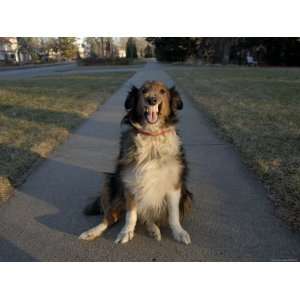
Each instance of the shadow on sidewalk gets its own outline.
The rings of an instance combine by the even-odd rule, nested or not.
[[[0,250],[1,248],[0,257],[0,261],[3,262],[21,262],[36,261],[38,260],[27,253],[23,250],[22,250],[11,242],[1,237],[0,238]],[[5,253],[5,259],[2,255],[1,252]]]
[[[50,159],[44,163],[42,167],[35,174],[35,178],[29,181],[21,191],[31,196],[45,202],[58,209],[57,213],[46,214],[35,217],[37,221],[53,229],[74,235],[78,235],[86,229],[99,223],[101,217],[97,216],[88,217],[83,214],[84,207],[98,196],[104,176],[93,170],[57,161]]]

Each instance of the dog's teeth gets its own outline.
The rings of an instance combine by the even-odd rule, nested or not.
[[[158,105],[154,105],[156,106],[145,106],[145,112],[149,112],[158,113],[159,112]]]

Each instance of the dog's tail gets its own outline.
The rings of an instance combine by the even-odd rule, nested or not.
[[[93,200],[93,202],[89,203],[84,209],[84,211],[83,211],[85,215],[98,215],[103,214],[103,210],[101,204],[100,195]]]

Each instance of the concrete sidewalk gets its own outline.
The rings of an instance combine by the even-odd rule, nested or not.
[[[191,234],[192,244],[187,247],[172,240],[170,229],[162,229],[162,241],[158,242],[149,237],[142,227],[138,226],[135,238],[127,245],[115,245],[113,242],[122,224],[117,225],[108,231],[98,240],[92,242],[78,241],[78,234],[100,222],[98,217],[87,217],[82,214],[82,210],[91,197],[96,196],[103,178],[100,172],[111,171],[118,151],[119,123],[124,112],[123,105],[130,83],[138,85],[149,79],[162,80],[172,86],[172,81],[157,63],[149,63],[114,94],[111,99],[44,163],[29,177],[27,181],[17,192],[15,197],[0,207],[0,261],[160,261],[195,261],[296,260],[300,260],[300,233],[292,233],[280,220],[275,217],[272,205],[260,183],[241,163],[237,154],[231,146],[218,139],[209,127],[201,114],[193,105],[188,98],[184,96],[184,108],[181,114],[180,130],[183,138],[191,173],[189,185],[195,197],[194,209],[191,217],[185,220],[184,228]]]

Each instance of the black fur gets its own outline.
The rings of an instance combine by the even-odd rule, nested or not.
[[[84,214],[87,215],[96,215],[103,214],[103,209],[102,209],[100,196],[99,196],[95,198],[94,201],[87,205],[84,210]]]
[[[170,104],[171,112],[169,116],[165,119],[165,122],[167,126],[174,125],[178,122],[177,111],[183,109],[183,103],[181,98],[175,87],[173,85],[173,87],[169,89],[170,97]]]
[[[183,108],[183,103],[181,98],[174,85],[173,87],[169,89],[171,100],[171,106],[174,113],[178,110],[182,110]]]
[[[106,173],[106,181],[105,183],[108,189],[108,197],[111,202],[123,196],[121,194],[123,190],[123,184],[120,175],[123,169],[134,162],[135,157],[128,157],[128,153],[135,153],[135,151],[128,151],[129,148],[136,147],[133,140],[134,136],[132,135],[134,131],[125,131],[121,133],[120,141],[119,154],[116,167],[114,173]],[[182,145],[177,159],[179,160],[183,167],[180,180],[182,192],[180,203],[180,212],[181,218],[189,212],[192,204],[192,193],[187,189],[186,182],[188,171],[187,163]],[[127,112],[126,116],[123,118],[122,123],[130,125],[129,119],[138,123],[140,117],[141,117],[136,109],[139,93],[139,89],[133,85],[125,101],[125,108]],[[175,87],[169,88],[170,98],[171,113],[165,121],[167,126],[177,123],[177,110],[181,110],[183,107],[183,103],[181,98]],[[92,215],[103,213],[103,209],[101,209],[101,200],[99,196],[94,202],[88,205],[84,211],[85,214]]]
[[[119,174],[120,174],[120,169],[117,164],[117,167],[114,173],[104,172],[105,177],[105,181],[103,186],[104,186],[109,189],[108,190],[108,195],[107,199],[112,202],[116,199],[120,198],[120,194],[122,190],[121,186],[122,184]],[[84,210],[84,214],[89,215],[97,215],[105,213],[103,209],[101,201],[102,201],[101,196],[99,196],[95,198],[93,202],[87,205]]]
[[[182,184],[181,189],[180,210],[180,214],[182,220],[190,211],[191,211],[193,199],[193,195],[187,188],[187,178],[189,171],[187,161],[186,161],[184,149],[182,145],[181,146],[180,153],[178,159],[180,160],[183,167],[181,175],[181,182]]]
[[[139,89],[135,86],[133,85],[130,90],[125,101],[125,105],[124,103],[125,108],[127,111],[133,109],[136,105],[135,106],[139,92]]]

